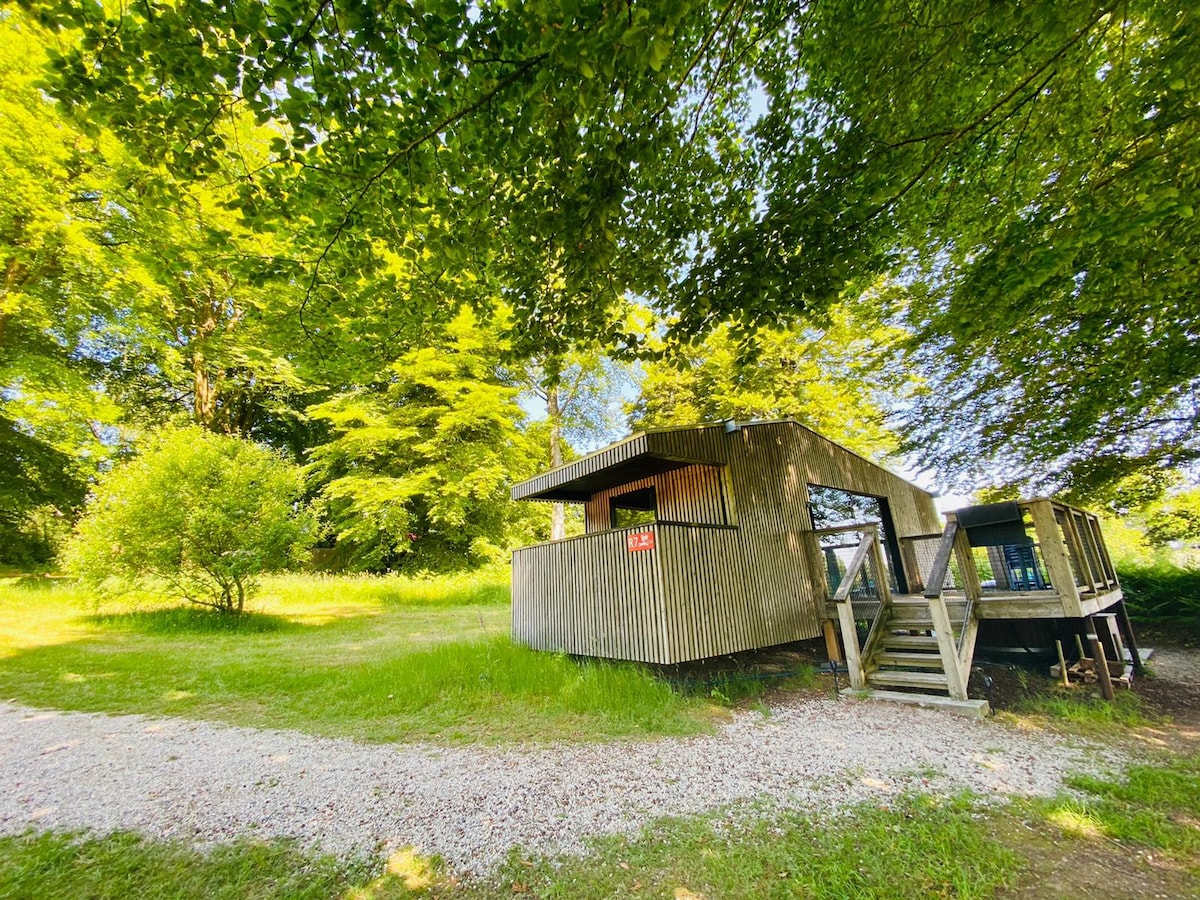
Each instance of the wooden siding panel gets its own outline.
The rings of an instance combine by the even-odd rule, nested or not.
[[[513,640],[536,649],[612,658],[663,662],[661,575],[657,550],[630,553],[626,547],[626,534],[633,529],[624,529],[591,536],[524,548],[514,553],[512,612]]]
[[[609,501],[614,497],[650,486],[655,488],[659,520],[708,524],[726,524],[721,484],[722,476],[719,467],[696,464],[634,481],[596,494],[584,504],[586,533],[610,530],[611,524]]]

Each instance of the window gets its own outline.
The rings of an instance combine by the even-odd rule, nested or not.
[[[651,523],[655,521],[657,517],[655,488],[652,486],[618,495],[610,498],[610,511],[611,527],[615,529]]]

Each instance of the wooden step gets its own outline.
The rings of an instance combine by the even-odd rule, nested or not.
[[[920,672],[885,670],[879,670],[868,673],[867,682],[873,686],[885,685],[907,687],[948,690],[948,679],[944,672]]]
[[[932,630],[932,619],[927,610],[923,616],[915,613],[907,613],[902,616],[893,616],[888,622],[888,629],[905,630]],[[950,623],[956,630],[963,624],[964,618],[961,613],[957,615],[950,613],[949,618]]]
[[[919,652],[884,651],[874,654],[873,663],[878,667],[891,666],[943,669],[943,665],[940,654],[923,653]]]
[[[937,650],[938,646],[937,638],[930,635],[884,634],[879,639],[881,648],[888,649],[922,649]]]
[[[903,599],[894,599],[892,605],[893,609],[918,608],[927,608],[930,601],[924,598],[907,598]],[[966,607],[967,601],[961,598],[943,598],[948,609],[961,609]]]
[[[989,714],[990,709],[986,700],[953,700],[948,697],[918,693],[874,690],[856,691],[852,688],[846,688],[841,691],[842,696],[899,703],[940,710],[973,718],[981,718]]]

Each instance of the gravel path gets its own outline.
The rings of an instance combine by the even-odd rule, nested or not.
[[[828,811],[912,788],[949,792],[966,786],[982,793],[1047,794],[1059,790],[1064,773],[1095,764],[1100,750],[1043,734],[1024,733],[999,724],[881,703],[807,699],[773,711],[740,713],[715,735],[689,739],[512,749],[365,745],[350,741],[173,719],[50,712],[0,702],[0,833],[29,829],[134,829],[151,835],[217,841],[244,835],[292,836],[337,853],[386,851],[411,844],[424,853],[440,853],[455,867],[481,873],[496,865],[513,844],[542,852],[578,852],[589,835],[634,831],[657,815],[693,813],[741,802],[765,801]]]

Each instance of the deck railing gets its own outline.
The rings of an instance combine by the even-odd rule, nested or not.
[[[970,547],[969,552],[952,554],[943,583],[944,590],[960,594],[971,576],[980,582],[983,598],[994,600],[1005,597],[1060,597],[1064,616],[1078,617],[1087,613],[1098,601],[1120,588],[1096,515],[1054,500],[1038,498],[1018,501],[1030,543],[1003,547]],[[942,535],[921,535],[900,538],[899,542],[910,586],[925,592],[931,585],[933,559]]]
[[[861,690],[866,688],[864,661],[870,659],[889,614],[892,598],[889,579],[878,537],[878,528],[873,522],[818,530],[814,533],[823,552],[828,591],[837,610],[848,674],[853,689]],[[870,622],[865,641],[860,646],[857,622],[864,619]],[[838,551],[845,551],[854,548],[843,569]]]
[[[931,567],[928,586],[923,594],[929,605],[932,631],[937,641],[950,697],[964,701],[968,697],[967,686],[971,658],[978,627],[978,611],[976,607],[982,596],[981,586],[966,533],[952,517],[946,524]],[[946,577],[950,569],[952,560],[957,561],[966,602],[962,625],[956,637],[946,603]]]

